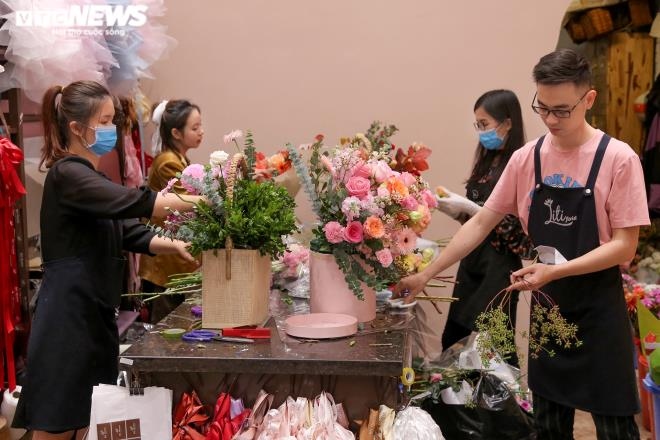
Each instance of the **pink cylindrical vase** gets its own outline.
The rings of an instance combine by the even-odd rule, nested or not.
[[[332,254],[325,254],[311,251],[310,256],[310,307],[312,313],[340,313],[355,316],[359,322],[366,322],[375,319],[376,313],[376,292],[365,284],[361,282],[361,287],[364,294],[364,300],[359,300],[355,295],[346,282],[343,273],[337,264]]]

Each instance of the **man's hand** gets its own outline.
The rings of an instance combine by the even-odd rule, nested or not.
[[[415,298],[425,287],[428,282],[428,279],[423,271],[419,273],[416,273],[402,279],[396,284],[392,290],[393,294],[393,298],[403,298],[406,304],[410,303],[415,300]]]
[[[555,270],[556,266],[539,263],[536,263],[512,273],[510,277],[511,284],[506,290],[518,290],[522,291],[527,290],[531,291],[540,289],[543,286],[555,279]]]

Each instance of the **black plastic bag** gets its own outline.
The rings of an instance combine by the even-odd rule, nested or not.
[[[469,406],[461,405],[448,405],[440,400],[436,401],[430,398],[426,399],[422,404],[422,408],[430,414],[439,426],[446,440],[470,440],[474,439],[493,440],[509,439],[514,440],[536,440],[533,417],[521,409],[508,387],[496,375],[486,373],[481,377],[473,395],[474,405]]]

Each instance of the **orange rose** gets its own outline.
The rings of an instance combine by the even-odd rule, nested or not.
[[[363,231],[369,236],[373,238],[381,238],[385,234],[385,230],[383,222],[379,218],[374,216],[369,216],[366,220],[363,226]]]
[[[399,194],[402,198],[408,196],[409,194],[408,188],[406,186],[402,181],[395,176],[393,176],[388,178],[385,182],[386,189],[392,194]]]

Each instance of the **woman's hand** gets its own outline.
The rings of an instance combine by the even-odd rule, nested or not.
[[[447,196],[441,197],[437,197],[437,209],[454,219],[458,219],[461,215],[465,214],[469,218],[475,215],[480,209],[480,206],[468,199],[450,191],[444,190]]]
[[[511,284],[506,290],[521,290],[519,291],[528,290],[532,291],[539,289],[556,278],[555,273],[556,266],[552,265],[548,265],[540,263],[536,263],[512,273],[510,277]]]
[[[405,304],[410,303],[415,300],[415,298],[425,287],[428,282],[428,279],[423,271],[409,276],[402,279],[396,284],[392,290],[394,298],[403,298]]]
[[[173,240],[173,244],[175,247],[177,253],[188,262],[196,262],[198,263],[196,259],[189,253],[188,248],[190,243],[185,242],[178,240]]]
[[[192,262],[198,262],[188,251],[189,243],[179,240],[173,240],[169,238],[161,237],[156,235],[150,240],[149,251],[153,254],[178,254],[187,261]]]

